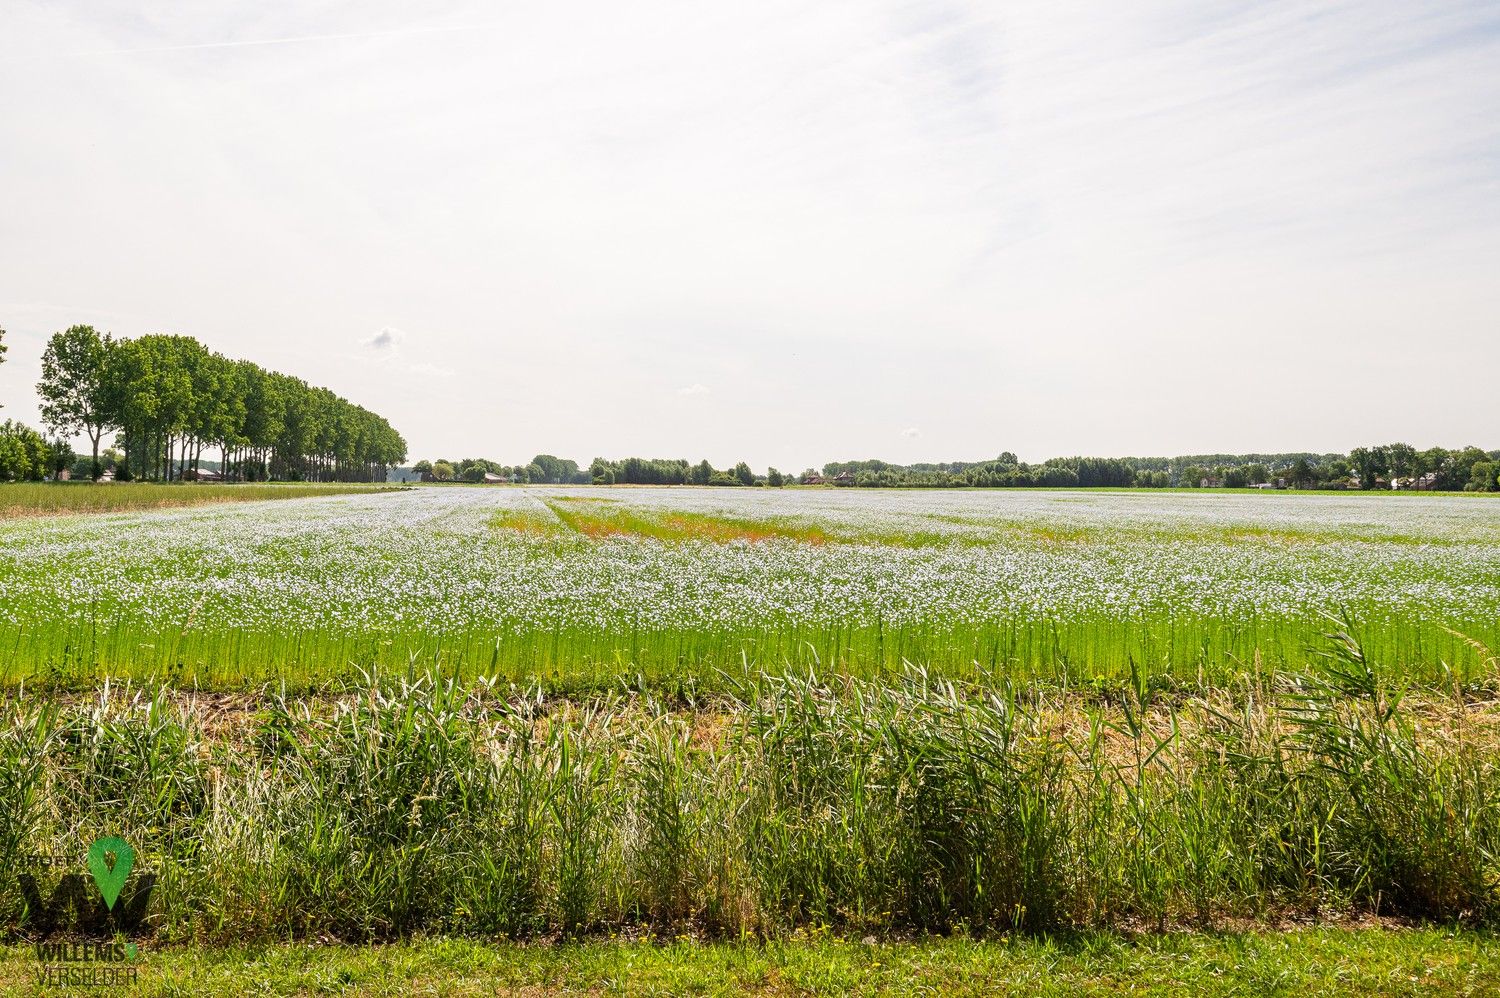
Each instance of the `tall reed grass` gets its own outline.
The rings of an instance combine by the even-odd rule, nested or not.
[[[708,701],[625,692],[582,699],[416,671],[363,677],[310,697],[275,691],[232,709],[185,692],[110,686],[65,707],[21,697],[9,703],[0,735],[0,846],[79,859],[93,836],[119,833],[136,846],[138,868],[157,875],[148,921],[162,939],[385,938],[428,932],[528,935],[640,931],[775,935],[805,925],[856,931],[1047,931],[1086,927],[1215,925],[1229,919],[1335,918],[1358,912],[1490,924],[1500,911],[1500,720],[1493,707],[1429,689],[1415,696],[1371,669],[1358,642],[1342,634],[1317,670],[1188,694],[1162,690],[1138,671],[1120,687],[1061,690],[1018,684],[970,684],[910,670],[887,682],[754,673]],[[11,936],[35,931],[33,915],[10,883],[0,890],[0,921]]]

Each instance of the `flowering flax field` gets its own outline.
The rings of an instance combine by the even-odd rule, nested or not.
[[[85,684],[106,673],[228,689],[273,680],[312,683],[374,667],[408,666],[587,690],[631,681],[712,683],[749,670],[887,675],[909,664],[958,678],[999,676],[1083,682],[1142,674],[1214,681],[1305,666],[1337,619],[1352,625],[1372,663],[1418,680],[1486,680],[1500,644],[1500,503],[1482,496],[1223,494],[1068,492],[426,487],[411,490],[169,510],[0,522],[0,674],[6,682]]]

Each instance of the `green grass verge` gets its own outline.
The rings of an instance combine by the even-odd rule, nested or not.
[[[1010,938],[981,942],[961,938],[879,943],[817,937],[763,945],[599,941],[574,945],[533,945],[440,939],[377,947],[282,945],[251,948],[173,948],[141,951],[134,986],[108,989],[111,994],[172,995],[491,995],[495,994],[724,995],[1191,995],[1196,997],[1239,995],[1485,995],[1500,992],[1500,950],[1493,935],[1429,929],[1317,929],[1239,934],[1142,936],[1089,935],[1060,940]],[[29,946],[0,949],[0,994],[36,994],[37,961]]]

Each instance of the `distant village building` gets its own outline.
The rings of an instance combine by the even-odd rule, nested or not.
[[[181,481],[194,481],[206,483],[221,482],[225,481],[225,476],[219,472],[208,469],[199,469],[185,468],[179,475]]]
[[[826,484],[826,480],[823,476],[815,474],[804,475],[801,480],[801,484],[806,485],[819,485]]]
[[[483,481],[486,484],[496,484],[507,483],[510,481],[506,477],[486,471],[484,474]]]
[[[1398,477],[1392,480],[1391,485],[1392,490],[1429,491],[1436,489],[1439,477],[1437,471],[1432,471],[1419,476]]]

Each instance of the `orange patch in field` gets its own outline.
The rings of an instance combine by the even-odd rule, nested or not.
[[[581,534],[592,539],[596,539],[612,536],[629,536],[637,533],[620,524],[608,519],[591,516],[584,514],[572,513],[568,519],[568,525]]]
[[[752,542],[760,542],[775,539],[791,539],[815,545],[825,544],[829,539],[821,530],[788,528],[772,524],[748,524],[715,519],[710,517],[688,517],[677,515],[667,515],[662,520],[662,524],[671,534],[683,538],[700,538],[722,543],[740,540]]]

